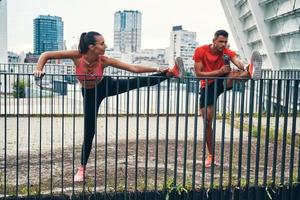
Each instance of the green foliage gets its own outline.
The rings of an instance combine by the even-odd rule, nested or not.
[[[175,185],[174,180],[168,180],[166,186],[167,191],[166,200],[169,200],[170,194],[173,193],[177,193],[179,195],[186,193],[189,193],[187,192],[191,191],[192,187],[191,183],[187,183],[185,187],[181,184],[176,184]]]
[[[23,80],[18,80],[14,82],[13,85],[13,97],[16,98],[25,98],[25,92],[26,82]]]

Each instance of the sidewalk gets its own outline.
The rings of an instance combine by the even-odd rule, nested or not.
[[[83,144],[83,117],[77,117],[73,119],[72,117],[55,117],[52,119],[49,117],[42,117],[41,122],[38,117],[29,118],[19,118],[19,125],[17,126],[17,117],[9,117],[7,120],[7,130],[2,132],[7,134],[7,155],[16,155],[17,132],[19,137],[19,153],[27,152],[28,148],[28,142],[30,142],[30,152],[39,151],[40,135],[41,137],[41,145],[42,151],[50,151],[51,145],[51,141],[53,141],[53,148],[62,148],[62,138],[64,141],[64,148],[72,147],[73,143],[73,132],[75,135],[75,146]],[[117,135],[120,142],[126,140],[126,134],[127,130],[126,123],[126,116],[122,116],[117,118],[114,116],[112,117],[107,117],[107,127],[106,125],[106,117],[98,117],[97,124],[97,143],[101,144],[105,143],[105,133],[107,129],[109,143],[115,143]],[[139,139],[146,139],[147,129],[147,118],[143,116],[139,117],[128,117],[128,140],[136,140],[137,132]],[[149,119],[149,127],[148,131],[149,135],[149,139],[156,139],[157,131],[157,125],[159,126],[158,137],[159,140],[165,140],[166,136],[166,116],[159,117],[159,124],[157,124],[157,117],[151,116]],[[194,129],[195,121],[194,117],[187,117],[187,127],[185,127],[186,119],[182,116],[178,118],[178,140],[184,141],[185,135],[185,130],[187,130],[187,139],[193,141],[194,139]],[[169,140],[174,140],[176,137],[176,117],[172,115],[169,119]],[[203,127],[202,118],[199,116],[197,123],[197,140],[203,141]],[[216,140],[221,142],[222,126],[222,120],[216,120]],[[230,141],[230,133],[231,129],[229,119],[225,125],[225,140]],[[239,129],[235,128],[233,130],[233,136],[236,141],[239,139]],[[4,152],[4,140],[0,140],[1,151]],[[0,130],[5,130],[4,123],[0,123]],[[243,140],[247,140],[247,134],[244,132]],[[30,120],[30,133],[28,126],[28,120]],[[139,120],[139,126],[137,126],[137,120]],[[30,135],[30,140],[28,139],[28,132]],[[0,153],[0,157],[2,157],[4,153]],[[53,132],[53,136],[51,139],[51,132]],[[5,138],[1,133],[1,137]],[[40,132],[40,127],[42,131]]]

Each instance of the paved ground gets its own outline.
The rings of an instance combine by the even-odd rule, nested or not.
[[[110,190],[123,190],[125,185],[125,171],[127,165],[127,183],[128,189],[134,189],[135,185],[140,189],[144,189],[145,183],[151,189],[162,187],[165,174],[168,180],[172,180],[175,173],[179,183],[183,181],[184,173],[187,182],[191,183],[194,172],[195,174],[195,182],[198,188],[204,183],[209,185],[211,180],[211,174],[214,174],[214,184],[219,184],[220,176],[223,175],[223,185],[228,184],[230,172],[232,179],[232,184],[237,184],[239,170],[241,170],[241,178],[245,180],[246,174],[250,169],[250,182],[254,182],[256,177],[254,168],[258,167],[257,177],[261,183],[266,168],[268,180],[272,179],[272,171],[276,169],[276,179],[280,180],[281,174],[286,182],[289,177],[289,169],[292,159],[290,144],[283,150],[282,142],[279,142],[274,155],[274,142],[269,143],[268,157],[265,157],[265,143],[263,139],[258,143],[257,138],[252,138],[250,154],[248,156],[248,131],[243,132],[242,143],[239,143],[240,135],[239,129],[234,127],[239,124],[239,118],[234,121],[233,127],[228,119],[225,124],[224,147],[222,148],[221,140],[222,134],[222,120],[216,120],[216,159],[219,164],[223,160],[223,167],[216,166],[213,173],[210,169],[203,168],[203,129],[201,116],[197,122],[197,134],[196,153],[194,149],[194,117],[179,117],[177,122],[176,117],[169,117],[169,140],[166,154],[166,116],[158,119],[154,116],[149,118],[149,132],[148,151],[146,138],[147,132],[147,118],[143,116],[139,118],[133,117],[128,118],[128,130],[127,127],[127,118],[123,116],[118,118],[112,117],[105,118],[99,116],[97,127],[97,154],[95,158],[95,145],[92,151],[88,166],[88,177],[87,185],[90,190],[94,185],[96,176],[97,190],[103,190],[105,185]],[[5,119],[7,124],[5,129],[4,123],[0,123],[0,130],[6,130],[0,134],[7,133],[6,152],[7,158],[4,162],[4,140],[0,140],[1,151],[0,158],[0,177],[2,182],[6,175],[6,184],[11,192],[15,191],[17,182],[24,191],[28,183],[32,190],[36,191],[37,185],[41,183],[42,190],[47,191],[51,189],[59,191],[62,186],[66,190],[72,188],[72,172],[77,168],[80,158],[83,121],[81,117],[72,118],[68,117],[64,118],[58,117],[53,118],[43,117],[40,121],[38,117],[29,118],[22,118],[10,117]],[[292,163],[295,173],[298,168],[299,151],[296,147]],[[282,117],[279,128],[282,133],[284,126]],[[82,190],[82,184],[75,184],[75,188]],[[176,130],[178,130],[178,145],[176,149]],[[247,158],[250,158],[251,166],[247,168]],[[126,137],[127,132],[129,143],[126,149]],[[107,128],[107,143],[105,143],[105,132]],[[265,118],[262,118],[262,126],[265,127]],[[230,133],[233,133],[233,140],[231,145]],[[50,146],[53,146],[53,153],[51,158]],[[291,129],[290,117],[287,130]],[[274,158],[276,158],[276,167],[273,167]],[[148,182],[144,183],[147,172]],[[135,141],[138,133],[139,143]],[[281,170],[284,163],[284,175]],[[249,119],[244,119],[244,126]],[[1,187],[0,194],[3,194],[3,187]],[[185,135],[187,139],[185,152]],[[6,164],[6,172],[4,172],[4,164]],[[254,120],[255,127],[258,121]],[[146,169],[146,159],[148,164]],[[39,150],[41,146],[41,155]],[[52,180],[52,188],[50,184]],[[126,157],[127,148],[128,152]]]
[[[78,117],[74,118],[70,117],[55,117],[51,119],[50,117],[44,117],[41,119],[37,117],[27,118],[22,118],[10,117],[6,119],[7,123],[6,128],[4,127],[4,123],[0,123],[0,130],[6,130],[7,138],[7,147],[6,151],[8,155],[16,155],[17,146],[16,145],[18,142],[18,152],[27,152],[29,141],[30,143],[30,152],[39,152],[40,140],[42,151],[49,151],[52,143],[54,149],[58,148],[62,148],[62,144],[66,148],[72,147],[74,142],[76,146],[81,144],[83,140],[83,117]],[[128,140],[135,140],[137,136],[141,139],[146,139],[147,129],[147,120],[149,121],[148,132],[149,139],[156,139],[157,135],[159,140],[164,140],[166,137],[166,117],[158,117],[153,116],[148,119],[144,116],[128,118],[128,129],[127,126],[127,120],[125,116],[115,118],[117,117],[99,117],[97,121],[97,142],[100,144],[105,142],[105,133],[107,129],[108,142],[115,142],[117,137],[121,141],[126,139],[126,135],[128,132]],[[178,130],[178,139],[183,141],[185,137],[185,133],[187,133],[187,139],[193,141],[195,133],[194,134],[195,121],[194,117],[188,117],[187,120],[184,116],[178,117],[178,124],[174,115],[173,117],[169,117],[169,139],[175,139],[176,135],[176,130]],[[203,140],[203,126],[202,119],[200,116],[197,121],[197,140]],[[216,140],[220,142],[222,131],[222,120],[216,120]],[[230,124],[225,123],[225,140],[229,142],[231,129]],[[234,140],[239,140],[239,129],[233,127],[233,136]],[[4,150],[4,140],[0,140],[0,144],[2,153]],[[243,140],[247,140],[247,134],[244,132]],[[3,155],[1,152],[0,159]],[[175,127],[177,123],[179,127]],[[51,138],[51,132],[53,135]]]

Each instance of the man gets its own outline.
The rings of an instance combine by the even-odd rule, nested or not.
[[[193,58],[195,62],[195,72],[197,76],[202,78],[209,77],[220,77],[243,78],[248,78],[252,75],[254,70],[260,71],[260,66],[253,66],[248,64],[244,64],[234,51],[229,50],[227,47],[228,37],[228,33],[224,30],[219,30],[215,32],[212,44],[206,45],[196,48]],[[212,147],[212,121],[214,113],[214,90],[215,84],[217,84],[217,97],[224,92],[224,81],[227,80],[226,90],[231,89],[233,85],[233,79],[220,79],[216,82],[212,79],[208,79],[207,92],[207,104],[205,104],[205,93],[206,81],[202,79],[201,84],[200,110],[203,117],[203,122],[206,123],[206,143],[208,150],[208,155],[205,161],[205,167],[210,167],[212,163],[213,158]],[[229,60],[240,69],[236,71],[232,70],[229,65]]]

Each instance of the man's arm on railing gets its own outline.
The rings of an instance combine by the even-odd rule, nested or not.
[[[234,64],[235,65],[240,69],[244,71],[245,69],[246,71],[246,67],[247,68],[249,64],[245,64],[238,56],[234,56],[231,60]]]
[[[229,65],[223,65],[220,69],[213,71],[209,72],[205,72],[203,71],[204,67],[204,66],[201,60],[197,62],[196,61],[194,65],[195,71],[195,75],[196,73],[197,77],[218,77],[228,73],[231,71],[231,67],[230,69]]]

